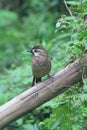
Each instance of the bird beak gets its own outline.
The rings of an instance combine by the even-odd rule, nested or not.
[[[31,50],[27,50],[28,53],[32,53],[32,51]]]

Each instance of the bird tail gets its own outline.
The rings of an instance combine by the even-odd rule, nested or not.
[[[33,77],[32,86],[33,86],[37,83],[41,82],[41,78],[42,77],[38,78]]]

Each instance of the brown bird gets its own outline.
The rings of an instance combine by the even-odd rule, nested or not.
[[[46,50],[40,45],[38,45],[34,46],[30,51],[27,51],[33,54],[32,63],[32,67],[33,79],[32,86],[39,82],[41,82],[41,77],[46,76],[44,75],[49,75],[49,73],[51,69],[51,61],[49,57],[48,58],[48,54]]]

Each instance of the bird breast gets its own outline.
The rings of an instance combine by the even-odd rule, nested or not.
[[[46,56],[34,56],[32,60],[32,71],[35,78],[43,77],[44,76],[48,74],[51,68],[51,63],[50,59]]]

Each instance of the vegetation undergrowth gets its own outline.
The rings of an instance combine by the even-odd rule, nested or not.
[[[27,16],[24,16],[20,19],[17,13],[4,9],[0,10],[0,20],[1,18],[0,27],[0,60],[1,58],[0,67],[0,105],[5,103],[19,94],[26,90],[31,86],[32,78],[31,65],[30,67],[32,55],[27,54],[27,50],[33,46],[39,43],[46,48],[52,60],[52,67],[51,74],[53,74],[57,71],[61,69],[68,64],[72,62],[83,54],[87,51],[87,9],[87,1],[85,0],[78,1],[74,0],[67,1],[68,8],[66,14],[63,12],[57,16],[57,12],[56,8],[57,0],[55,0],[49,4],[49,1],[42,1],[36,0],[36,2],[33,0],[31,3],[30,7],[27,7]],[[48,102],[44,104],[35,110],[30,114],[27,115],[13,123],[8,127],[4,129],[7,130],[17,129],[32,130],[71,130],[84,130],[87,125],[87,79],[83,73],[82,79],[82,83],[78,83],[76,84],[65,92]],[[50,8],[54,9],[52,14]],[[24,5],[27,6],[29,1]],[[37,4],[39,8],[35,8]],[[46,10],[43,9],[46,7]],[[70,12],[68,12],[71,11],[71,15]],[[29,10],[29,15],[28,13]]]

